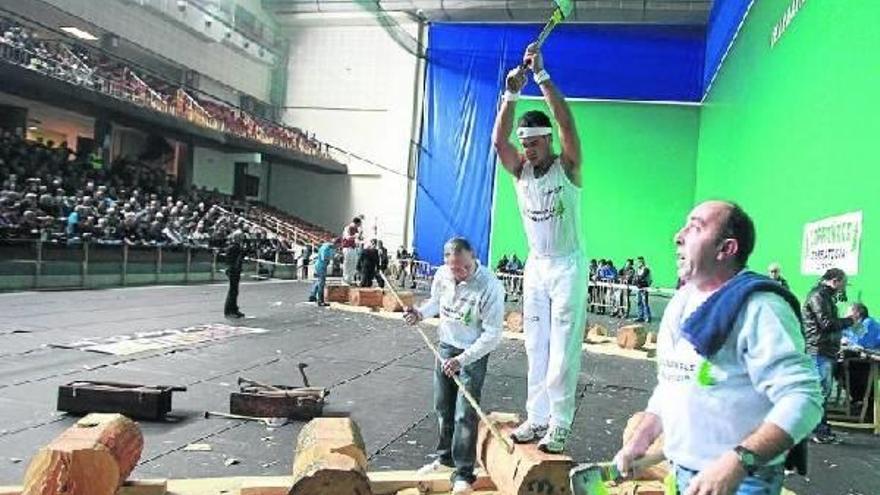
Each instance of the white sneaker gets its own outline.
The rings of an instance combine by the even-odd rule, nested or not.
[[[453,495],[469,495],[473,493],[473,490],[471,484],[464,480],[457,480],[453,483],[452,492]]]
[[[544,452],[549,453],[558,454],[563,452],[566,444],[567,438],[570,433],[570,429],[559,426],[554,426],[549,428],[545,435],[538,443],[538,449]]]
[[[528,421],[524,421],[510,434],[510,438],[516,443],[528,443],[536,440],[546,435],[548,427],[547,425],[534,425]]]
[[[417,470],[417,475],[427,475],[435,473],[451,473],[455,469],[441,463],[439,459],[435,459],[434,461],[430,463],[423,466]]]

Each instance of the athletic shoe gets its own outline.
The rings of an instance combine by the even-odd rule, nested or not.
[[[464,480],[456,480],[453,485],[452,490],[452,495],[469,495],[473,493],[473,490],[471,484]]]
[[[455,469],[442,463],[439,458],[434,460],[434,461],[419,468],[416,473],[419,475],[427,475],[435,473],[450,473]]]
[[[548,429],[548,430],[542,439],[538,442],[538,449],[547,453],[558,454],[563,452],[565,447],[566,441],[570,431],[568,428],[557,426],[555,426]]]
[[[316,297],[314,296],[309,296],[309,297],[308,301],[311,302],[316,302]]]
[[[510,434],[510,438],[516,443],[527,443],[532,442],[540,438],[546,434],[548,427],[545,425],[533,425],[528,421],[526,421],[521,424]]]

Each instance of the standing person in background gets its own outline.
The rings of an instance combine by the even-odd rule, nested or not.
[[[807,295],[803,307],[804,332],[806,339],[806,350],[812,357],[819,374],[827,409],[827,401],[831,394],[834,378],[834,369],[840,348],[843,329],[853,325],[853,318],[839,318],[837,300],[842,299],[847,283],[847,277],[844,271],[838,268],[832,268],[827,270],[818,283]],[[821,422],[816,428],[812,440],[817,443],[829,443],[835,441],[836,437],[827,421],[827,410]]]
[[[245,256],[244,241],[244,234],[241,230],[237,230],[230,235],[224,252],[227,265],[226,275],[229,281],[229,285],[224,308],[224,315],[228,318],[241,318],[245,316],[239,309],[237,301],[239,290],[239,285],[243,262]]]
[[[652,284],[651,270],[646,264],[644,257],[640,256],[637,259],[634,281],[634,284],[637,288],[638,316],[635,321],[650,323],[652,319],[648,290]]]
[[[358,262],[360,273],[360,287],[372,287],[373,283],[373,279],[377,279],[377,284],[380,288],[384,288],[384,282],[379,273],[380,258],[376,239],[372,239],[369,245],[362,250]]]
[[[306,244],[303,248],[301,254],[300,260],[301,266],[301,280],[308,280],[308,269],[311,259],[312,252],[312,248],[311,244]]]
[[[379,271],[383,274],[387,275],[387,271],[389,266],[389,256],[387,248],[385,248],[383,243],[380,239],[377,242],[377,248],[379,255]],[[384,279],[381,277],[379,277],[379,281],[381,282],[380,287],[384,287]]]
[[[330,268],[336,253],[336,249],[341,245],[341,238],[336,238],[331,242],[326,242],[319,247],[315,261],[314,275],[315,279],[309,299],[310,302],[316,302],[319,307],[330,306],[325,301],[324,296],[327,273]]]
[[[768,270],[769,277],[775,281],[781,284],[784,288],[789,288],[787,281],[782,277],[781,272],[781,267],[779,263],[774,262],[769,265]]]
[[[358,244],[359,240],[362,236],[362,221],[360,217],[355,217],[343,230],[341,245],[343,257],[343,281],[350,285],[354,285],[355,272],[358,259]]]

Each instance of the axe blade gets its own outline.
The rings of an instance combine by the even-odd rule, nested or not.
[[[570,471],[570,487],[573,495],[608,495],[609,491],[605,482],[620,480],[621,476],[619,471],[614,463],[591,463],[589,464],[581,464],[577,466]]]

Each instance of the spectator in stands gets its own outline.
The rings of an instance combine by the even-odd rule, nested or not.
[[[636,264],[634,280],[634,284],[637,288],[637,295],[638,315],[635,321],[649,323],[653,320],[649,301],[649,294],[648,290],[651,286],[653,282],[650,268],[646,264],[644,257],[640,256],[636,260]]]
[[[789,288],[787,281],[782,277],[781,272],[781,267],[779,263],[774,262],[769,265],[768,270],[769,277],[774,280],[781,284],[784,288]]]
[[[352,221],[344,228],[342,236],[343,272],[343,281],[349,285],[353,285],[357,262],[357,245],[360,238],[362,238],[362,221],[360,217],[354,217]]]
[[[845,289],[847,282],[847,275],[840,268],[831,268],[824,273],[819,282],[807,295],[802,310],[804,333],[806,341],[806,350],[812,357],[819,374],[827,409],[827,401],[830,397],[833,385],[834,368],[840,348],[842,329],[853,325],[853,318],[839,318],[836,302]],[[821,423],[817,426],[812,439],[817,443],[832,443],[836,438],[828,424],[826,411]]]
[[[336,254],[336,250],[342,245],[342,238],[336,238],[331,242],[324,242],[318,249],[315,260],[314,277],[315,279],[309,299],[310,302],[316,302],[317,306],[322,307],[330,305],[325,302],[324,296],[327,273]]]

